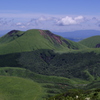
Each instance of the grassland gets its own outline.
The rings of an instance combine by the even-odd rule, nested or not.
[[[96,36],[95,36],[87,38],[79,42],[80,43],[90,48],[96,48],[96,45],[99,44],[100,44],[100,35]]]
[[[0,76],[0,100],[42,100],[43,98],[42,99],[43,94],[43,90],[41,86],[37,83],[31,80],[17,77],[5,76]]]
[[[31,87],[31,84],[33,84],[36,88],[37,86],[36,91],[38,90],[38,86],[39,88],[40,86],[42,93],[40,91],[39,97],[42,97],[39,99],[35,99],[38,100],[42,100],[42,99],[50,97],[55,95],[58,94],[65,92],[67,92],[65,91],[73,88],[77,88],[78,84],[87,84],[90,82],[83,80],[82,80],[75,78],[77,79],[73,78],[75,79],[70,79],[62,77],[52,76],[47,76],[34,73],[28,70],[22,68],[8,67],[2,67],[1,69],[0,67],[0,71],[1,79],[3,80],[0,80],[2,84],[7,84],[10,85],[12,84],[12,88],[10,89],[11,93],[12,93],[14,86],[16,86],[17,83],[17,89],[18,88],[20,88],[19,90],[19,94],[20,93],[21,85],[23,89],[23,90],[20,96],[15,93],[16,97],[18,98],[17,96],[21,97],[22,95],[23,97],[25,92],[27,93],[25,89],[29,88],[28,85]],[[22,82],[23,80],[27,80],[25,81],[20,83],[20,81],[22,78]],[[25,84],[26,88],[25,87],[23,88],[22,84]],[[9,96],[9,97],[10,98],[15,98],[10,95]],[[7,83],[7,81],[8,81],[11,80],[9,84]],[[33,98],[35,98],[35,94],[34,93]],[[6,96],[3,92],[2,95],[4,94],[5,98]],[[22,98],[20,99],[22,100],[26,100]],[[17,99],[12,99],[15,100],[21,100]],[[19,82],[17,82],[18,80],[19,79],[20,79]],[[3,88],[3,87],[1,84],[1,88]],[[6,81],[5,80],[8,78],[8,80]],[[5,88],[7,88],[9,87],[6,87],[6,85],[5,86]],[[31,100],[31,98],[27,99],[30,100]],[[16,89],[13,90],[17,91]],[[28,80],[29,82],[29,84],[28,84]],[[34,90],[35,92],[35,87]],[[9,91],[8,89],[8,91],[7,94]],[[3,79],[4,77],[4,81]],[[13,85],[14,83],[15,85]],[[83,87],[82,85],[81,87]],[[30,89],[29,91],[31,91]],[[3,99],[5,100],[7,99]],[[19,77],[21,78],[18,78]]]

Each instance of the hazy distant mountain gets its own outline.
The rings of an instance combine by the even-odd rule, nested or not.
[[[100,35],[100,31],[96,30],[76,30],[78,31],[66,32],[52,32],[54,33],[64,37],[71,38],[75,38],[73,39],[77,38],[75,39],[79,38],[83,38],[83,39],[93,36]]]
[[[68,38],[70,37],[65,37],[65,38],[75,42],[78,42],[84,39],[85,38],[70,38],[72,37]]]

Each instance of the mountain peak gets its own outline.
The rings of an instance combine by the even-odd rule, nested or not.
[[[9,35],[13,35],[11,34],[16,33],[20,31],[18,30],[10,30],[12,31],[8,32]]]
[[[76,43],[70,40],[64,38],[60,36],[54,34],[48,30],[32,29],[30,30],[29,30],[22,32],[24,31],[13,30],[8,33],[4,36],[0,38],[0,53],[3,54],[13,53],[20,52],[24,52],[31,51],[39,49],[43,49],[58,50],[56,51],[60,50],[60,51],[64,50],[75,49],[80,49],[85,47],[83,46],[78,43]]]

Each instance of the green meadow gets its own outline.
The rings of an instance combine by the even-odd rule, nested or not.
[[[43,88],[41,87],[42,86],[32,80],[27,79],[23,78],[8,76],[0,76],[0,100],[42,100],[43,92]]]

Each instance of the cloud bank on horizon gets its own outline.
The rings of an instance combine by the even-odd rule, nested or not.
[[[26,14],[28,15],[26,18],[26,15],[24,18],[24,13],[22,16],[20,13],[18,18],[18,13],[16,18],[16,15],[14,16],[9,17],[9,18],[6,16],[1,17],[0,20],[0,30],[5,30],[18,29],[22,30],[35,29],[33,28],[38,29],[47,29],[53,31],[61,32],[78,30],[90,30],[88,29],[96,30],[100,30],[100,18],[96,16],[85,16],[79,15],[75,16],[63,15],[63,17],[59,15],[48,15],[44,14],[42,15],[30,14],[31,17],[28,17],[30,15]]]
[[[3,30],[11,30],[15,29],[19,30],[38,29],[50,30],[52,31],[59,32],[63,32],[79,30],[100,30],[100,18],[99,7],[100,9],[99,3],[100,5],[100,0],[76,0],[54,0],[27,0],[8,0],[10,1],[5,0],[1,0],[0,7],[0,31]]]

